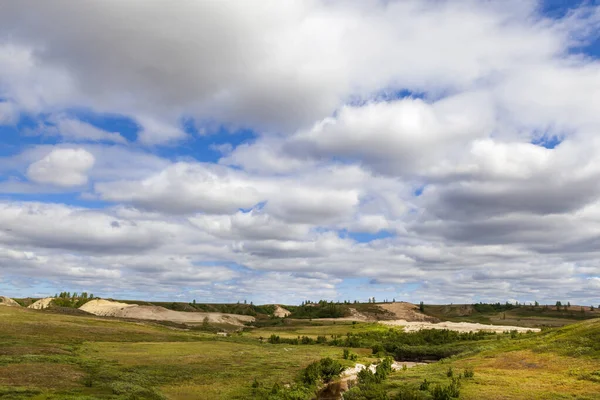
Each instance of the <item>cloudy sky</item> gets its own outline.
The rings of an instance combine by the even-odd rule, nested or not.
[[[431,302],[522,301],[600,304],[600,1],[356,0],[134,1],[0,0],[0,294],[15,296],[50,295],[62,290],[89,291],[104,297],[160,299],[297,303],[305,299],[390,299]]]

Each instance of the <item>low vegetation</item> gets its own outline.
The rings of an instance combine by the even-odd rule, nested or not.
[[[5,399],[239,399],[313,399],[317,392],[329,384],[335,385],[341,371],[358,363],[366,365],[377,363],[376,373],[360,372],[356,385],[346,393],[346,399],[466,399],[496,398],[513,399],[531,398],[544,399],[596,399],[600,383],[600,319],[590,319],[556,328],[548,328],[537,334],[517,334],[461,333],[443,330],[427,330],[411,333],[374,323],[332,320],[271,318],[284,321],[282,325],[244,330],[225,337],[216,335],[214,326],[192,328],[182,324],[162,324],[151,322],[129,321],[85,315],[73,315],[15,307],[0,307],[0,398]],[[400,360],[440,360],[428,364],[392,372],[389,366],[393,359]],[[511,314],[529,306],[489,311]],[[73,304],[74,294],[59,296]]]

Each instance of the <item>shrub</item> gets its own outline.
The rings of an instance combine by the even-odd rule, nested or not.
[[[408,386],[402,386],[397,394],[393,398],[393,400],[424,400],[429,398],[426,393],[420,391]]]
[[[474,372],[473,368],[467,368],[464,370],[463,377],[466,378],[473,378],[474,376]]]
[[[320,372],[321,376],[325,382],[328,382],[339,375],[343,370],[343,366],[336,360],[332,359],[328,357],[323,359],[319,362],[320,366]]]
[[[453,398],[458,398],[460,395],[460,379],[453,378],[450,384],[447,386],[436,385],[431,392],[433,400],[449,400]]]
[[[350,355],[350,353],[349,349],[344,349],[343,352],[343,359],[348,360]]]
[[[317,362],[314,362],[308,365],[302,372],[302,382],[306,385],[315,385],[321,378],[325,383],[329,382],[340,374],[343,370],[343,366],[339,362],[328,357],[329,358],[324,358]]]

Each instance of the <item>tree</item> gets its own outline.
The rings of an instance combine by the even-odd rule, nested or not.
[[[569,301],[567,304],[567,308],[570,308],[571,307],[571,303]]]
[[[560,310],[560,309],[562,305],[563,304],[559,301],[556,302],[556,307],[559,312]]]
[[[535,307],[538,307],[539,305],[538,301],[535,301]]]

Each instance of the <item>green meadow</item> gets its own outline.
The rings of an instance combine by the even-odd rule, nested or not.
[[[0,399],[239,399],[292,397],[258,397],[254,386],[284,388],[299,381],[303,369],[313,362],[329,356],[345,367],[375,362],[386,354],[396,356],[407,346],[422,349],[449,350],[456,354],[428,364],[393,372],[370,392],[364,390],[358,399],[434,399],[432,390],[419,390],[425,380],[430,387],[443,386],[460,377],[460,399],[600,399],[600,319],[591,319],[545,330],[541,333],[488,335],[477,337],[450,335],[403,335],[398,328],[390,328],[374,323],[308,320],[249,329],[222,338],[214,333],[144,322],[47,312],[14,307],[0,307]],[[311,344],[268,343],[272,335],[290,341],[304,337],[312,339]],[[351,361],[343,358],[344,343],[360,343],[359,347],[349,349],[358,359]],[[403,341],[396,354],[392,348],[398,340]],[[317,337],[326,337],[326,344],[316,344]],[[473,370],[473,377],[464,377],[464,370]],[[371,392],[383,397],[368,397]]]

